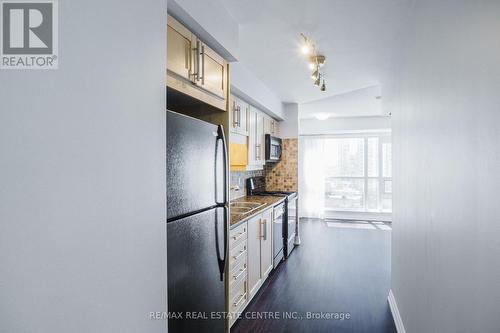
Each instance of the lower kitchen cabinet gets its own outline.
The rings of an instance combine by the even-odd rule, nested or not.
[[[248,220],[247,225],[248,223],[248,276],[249,294],[251,299],[254,296],[258,289],[261,283],[260,261],[261,251],[261,244],[260,240],[261,236],[260,229],[261,231],[261,214],[260,214]]]
[[[247,261],[247,239],[248,235],[247,228],[247,224],[246,222],[229,231],[229,272],[228,276],[229,294],[229,311],[231,314],[230,325],[232,325],[236,319],[236,314],[242,311],[246,305],[248,300]]]
[[[265,280],[271,271],[273,267],[273,256],[272,251],[273,247],[272,242],[272,216],[273,210],[269,209],[262,213],[261,226],[261,234],[260,243],[261,255],[260,257],[261,261],[260,265],[261,277],[262,280]]]
[[[229,273],[228,277],[229,291],[229,311],[231,314],[230,326],[234,323],[237,312],[242,312],[260,288],[269,275],[273,267],[272,262],[273,257],[272,250],[273,246],[272,241],[272,221],[273,207],[268,209],[247,220],[236,227],[230,230],[229,239]]]

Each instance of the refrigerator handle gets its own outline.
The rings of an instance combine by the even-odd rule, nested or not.
[[[223,220],[224,226],[223,233],[224,241],[224,245],[223,249],[224,253],[223,258],[221,258],[219,242],[219,238],[218,225],[219,225],[218,218],[215,224],[216,249],[217,258],[219,269],[220,281],[224,281],[224,274],[226,267],[227,262],[228,242],[228,218],[229,214],[228,207],[224,205],[223,210],[224,217]]]
[[[221,263],[220,268],[220,280],[223,281],[223,276],[226,268],[228,255],[228,236],[229,216],[229,210],[227,206],[228,205],[224,206],[224,233],[223,231],[224,237],[224,256]]]
[[[223,279],[223,274],[225,270],[227,264],[228,250],[228,240],[229,218],[229,205],[228,188],[229,170],[228,163],[229,165],[227,144],[224,133],[223,126],[219,124],[218,129],[218,135],[217,140],[222,140],[223,154],[224,173],[223,186],[223,202],[217,204],[223,205],[224,213],[224,256],[220,263],[221,282]]]
[[[229,171],[228,162],[229,164],[228,155],[228,150],[226,141],[224,133],[223,126],[218,124],[218,130],[217,143],[220,139],[222,143],[223,157],[224,170],[223,187],[223,202],[217,202],[217,193],[216,194],[216,204],[220,206],[225,205],[229,205],[228,187]],[[217,164],[216,167],[216,176],[217,174]],[[217,180],[216,183],[217,185]],[[216,191],[217,192],[217,188]]]

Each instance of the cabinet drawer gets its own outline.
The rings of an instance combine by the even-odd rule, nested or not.
[[[242,280],[246,279],[247,271],[247,266],[246,257],[245,255],[245,260],[243,260],[236,265],[234,265],[234,268],[230,271],[229,276],[229,280],[230,288],[231,288],[235,285],[239,285]]]
[[[231,271],[237,266],[244,262],[246,265],[247,255],[247,246],[246,242],[241,242],[238,246],[233,249],[230,250],[229,255],[229,270]]]
[[[230,311],[234,313],[240,311],[244,306],[246,304],[248,295],[247,290],[247,283],[245,278],[241,283],[234,286],[234,290],[233,288],[230,293],[230,296],[231,294],[229,308],[230,306]]]
[[[234,248],[239,245],[242,241],[247,239],[247,224],[245,221],[244,223],[237,227],[229,231],[229,244],[230,250]]]

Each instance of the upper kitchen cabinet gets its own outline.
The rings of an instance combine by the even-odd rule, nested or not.
[[[227,109],[227,87],[228,77],[227,62],[188,29],[171,16],[168,16],[167,51],[167,87],[198,100],[213,106],[224,111]]]
[[[198,85],[207,91],[225,100],[226,98],[226,63],[224,59],[206,45],[197,40],[199,52],[197,63],[198,63]]]
[[[248,113],[248,163],[249,169],[262,169],[265,162],[265,151],[264,128],[264,114],[255,108],[250,106]]]
[[[247,122],[248,112],[250,107],[248,103],[247,103],[235,96],[231,94],[230,109],[230,116],[231,132],[238,134],[245,135],[243,136],[248,136],[248,129]]]
[[[167,57],[167,70],[187,80],[191,80],[192,68],[193,65],[192,60],[192,51],[194,47],[192,44],[196,42],[196,38],[190,31],[175,20],[169,16],[167,31],[168,29],[167,38],[168,42]]]
[[[267,115],[265,115],[264,118],[264,132],[265,134],[269,134],[273,136],[279,136],[279,122],[276,120]]]

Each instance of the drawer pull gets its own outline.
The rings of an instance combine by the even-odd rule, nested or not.
[[[233,256],[234,260],[236,260],[243,255],[243,252],[244,254],[246,250],[244,249],[242,250],[240,250],[239,254],[235,256]]]
[[[238,280],[240,276],[242,276],[246,269],[244,268],[243,268],[239,270],[240,273],[236,275],[233,275],[234,280]]]
[[[245,233],[245,231],[239,233],[235,236],[233,236],[233,240],[235,241],[242,237]]]
[[[234,307],[238,307],[243,300],[244,300],[246,293],[245,293],[241,295],[239,299],[235,302],[233,304]]]

